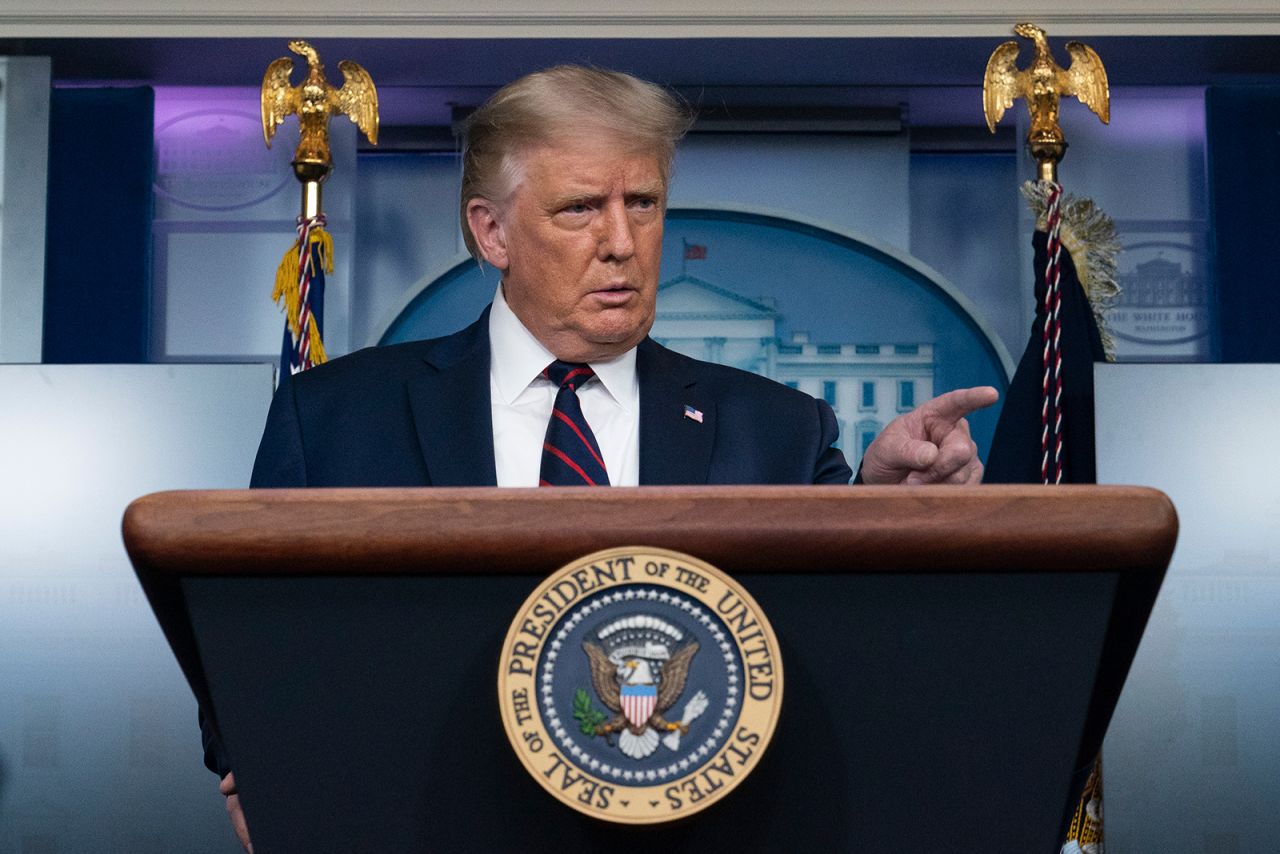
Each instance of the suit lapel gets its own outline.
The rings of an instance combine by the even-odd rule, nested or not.
[[[488,324],[489,311],[487,307],[478,321],[456,334],[439,340],[425,355],[426,366],[422,375],[409,382],[407,390],[417,436],[426,465],[430,486],[495,486],[497,481],[494,456],[489,369],[490,362]]]
[[[637,349],[637,373],[640,386],[640,485],[703,484],[707,482],[716,427],[714,402],[698,384],[692,361],[684,359],[646,338]],[[701,423],[686,414],[686,405],[702,415]]]

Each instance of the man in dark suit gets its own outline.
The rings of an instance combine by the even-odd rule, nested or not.
[[[827,403],[758,376],[680,356],[647,338],[654,319],[667,189],[674,146],[689,124],[688,112],[664,90],[625,74],[576,67],[558,67],[524,77],[494,94],[469,120],[461,199],[462,229],[471,254],[501,271],[501,282],[491,307],[469,328],[446,338],[362,351],[289,379],[274,400],[253,474],[254,487],[467,485],[848,483],[852,473],[838,448],[836,419]],[[890,423],[865,452],[860,478],[869,483],[967,483],[979,481],[983,470],[963,416],[995,401],[996,390],[980,387],[943,394]],[[223,777],[221,787],[242,842],[249,843],[229,767],[206,731],[206,762]]]
[[[254,487],[350,486],[497,486],[490,387],[489,309],[479,321],[450,337],[366,350],[292,378],[273,403],[251,482]],[[831,446],[837,437],[835,417],[826,403],[756,375],[691,359],[644,338],[635,350],[639,391],[639,484],[848,483],[852,474],[839,450]],[[691,419],[685,407],[699,414]]]

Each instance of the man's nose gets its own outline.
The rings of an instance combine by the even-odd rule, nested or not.
[[[628,214],[627,206],[620,202],[606,205],[597,221],[600,231],[598,238],[598,257],[602,260],[616,259],[625,260],[631,257],[635,250],[635,243],[632,231],[633,225]]]

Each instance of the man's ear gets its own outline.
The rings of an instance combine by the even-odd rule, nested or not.
[[[473,198],[468,201],[466,209],[467,221],[477,246],[484,260],[500,271],[505,272],[509,265],[509,261],[505,231],[498,206],[494,202],[481,198]]]

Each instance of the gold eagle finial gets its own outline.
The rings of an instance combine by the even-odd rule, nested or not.
[[[292,163],[299,179],[305,181],[320,181],[328,172],[332,164],[328,138],[329,117],[337,113],[346,114],[371,143],[376,144],[378,131],[378,106],[376,89],[368,72],[354,61],[340,61],[339,67],[345,77],[342,88],[335,88],[329,84],[315,49],[307,41],[295,40],[288,43],[290,51],[307,59],[308,70],[305,79],[296,87],[289,84],[295,60],[283,56],[269,64],[264,76],[261,93],[261,111],[264,139],[269,148],[276,130],[288,115],[298,114],[301,138]]]
[[[984,112],[989,130],[994,133],[996,125],[1017,97],[1025,97],[1031,118],[1031,126],[1027,141],[1029,149],[1038,162],[1041,180],[1056,180],[1056,163],[1063,157],[1067,144],[1058,120],[1061,96],[1075,96],[1105,123],[1109,123],[1109,88],[1105,70],[1097,53],[1087,45],[1072,40],[1065,45],[1073,61],[1068,69],[1058,66],[1051,53],[1044,30],[1030,23],[1019,23],[1013,28],[1016,35],[1032,40],[1035,53],[1029,65],[1021,71],[1015,66],[1021,45],[1016,41],[1005,42],[994,50],[987,64],[983,86]]]

